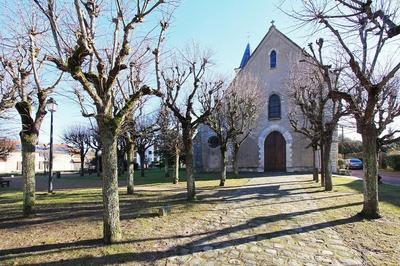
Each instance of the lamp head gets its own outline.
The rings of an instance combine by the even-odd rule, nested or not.
[[[51,112],[55,112],[57,109],[58,104],[56,102],[52,97],[50,97],[47,102],[46,105],[48,111]]]

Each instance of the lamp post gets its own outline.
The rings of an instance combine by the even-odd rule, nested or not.
[[[53,145],[53,114],[56,110],[57,109],[57,105],[56,101],[52,98],[49,98],[46,104],[47,108],[47,109],[51,114],[51,120],[50,135],[50,139],[49,166],[49,175],[48,188],[48,192],[51,193],[53,192]]]

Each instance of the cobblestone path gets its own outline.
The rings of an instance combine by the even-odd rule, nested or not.
[[[205,233],[192,238],[183,245],[176,247],[175,256],[156,261],[156,265],[361,265],[365,264],[358,252],[348,247],[340,236],[334,229],[335,224],[349,223],[348,219],[338,220],[329,223],[324,218],[313,198],[313,192],[319,184],[311,182],[307,176],[278,176],[274,177],[266,177],[252,178],[247,185],[235,190],[219,190],[215,196],[223,199],[223,203],[216,207],[216,211],[207,214],[204,218],[207,224],[206,228],[201,228]]]

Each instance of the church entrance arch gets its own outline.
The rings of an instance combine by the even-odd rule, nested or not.
[[[266,138],[264,144],[264,172],[286,172],[286,141],[284,137],[281,133],[277,131],[272,131]]]

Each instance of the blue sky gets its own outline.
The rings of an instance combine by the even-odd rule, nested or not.
[[[249,41],[253,51],[268,30],[272,20],[275,20],[275,26],[302,46],[308,42],[303,39],[301,35],[295,35],[293,31],[293,24],[288,17],[277,8],[282,1],[250,0],[183,0],[175,11],[173,20],[167,36],[167,45],[171,48],[183,48],[184,45],[192,41],[199,43],[204,48],[210,48],[213,52],[213,61],[215,64],[215,70],[223,75],[232,76],[234,73],[234,68],[238,67],[246,45]],[[54,97],[59,104],[58,111],[54,114],[55,128],[54,132],[57,143],[60,142],[60,136],[65,128],[78,123],[87,123],[87,119],[81,118],[80,109],[72,100],[57,94]],[[47,142],[49,138],[49,126],[50,116],[46,116],[40,135],[40,142]]]
[[[183,0],[176,10],[168,33],[166,42],[169,48],[182,48],[186,44],[192,41],[199,43],[203,48],[209,48],[214,52],[213,61],[216,65],[215,70],[224,75],[232,77],[234,73],[234,68],[238,67],[246,45],[249,41],[252,52],[267,32],[272,20],[276,21],[275,26],[303,48],[310,41],[305,30],[296,30],[296,23],[280,10],[278,6],[286,10],[297,7],[300,1],[284,1],[285,5],[281,7],[282,0],[275,0],[269,1],[261,0]],[[82,118],[79,106],[72,100],[59,94],[53,95],[59,104],[58,110],[54,115],[55,127],[54,134],[56,142],[61,142],[60,136],[65,129],[75,124],[81,124],[88,123],[88,119]],[[45,118],[40,135],[40,142],[49,142],[50,115]],[[64,84],[60,91],[68,90],[68,84]]]

